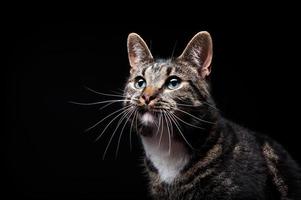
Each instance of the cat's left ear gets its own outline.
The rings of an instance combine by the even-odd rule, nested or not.
[[[204,31],[197,33],[190,41],[183,52],[178,58],[179,59],[189,63],[192,66],[197,68],[199,73],[201,77],[205,78],[210,74],[211,70],[211,64],[213,52],[212,44],[212,40],[210,35],[207,31]]]
[[[139,65],[153,62],[153,58],[149,49],[144,41],[138,34],[134,33],[130,33],[128,36],[127,44],[128,52],[128,56],[130,64],[130,65],[132,68],[132,69],[136,70]]]

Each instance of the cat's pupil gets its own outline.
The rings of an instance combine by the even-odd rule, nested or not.
[[[138,82],[138,86],[141,87],[143,86],[144,82],[143,80],[139,80]]]
[[[179,87],[180,83],[180,82],[179,78],[174,78],[170,79],[170,81],[168,83],[167,87],[170,89],[175,89]]]
[[[175,79],[173,80],[170,81],[170,82],[173,87],[175,87],[178,83],[179,82]]]

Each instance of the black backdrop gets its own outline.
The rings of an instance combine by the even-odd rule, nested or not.
[[[298,50],[294,49],[299,46],[297,19],[290,14],[285,16],[278,12],[246,15],[242,12],[238,16],[226,17],[222,15],[215,20],[211,18],[195,20],[190,26],[188,21],[173,23],[105,23],[104,18],[56,19],[38,17],[28,18],[21,16],[16,20],[9,23],[5,32],[9,35],[8,64],[5,73],[6,94],[5,115],[6,132],[4,165],[5,169],[5,191],[12,197],[27,197],[33,199],[52,199],[60,197],[90,199],[145,199],[147,195],[147,182],[141,162],[141,151],[137,137],[133,136],[133,148],[130,152],[128,128],[122,138],[118,157],[114,159],[118,135],[113,142],[104,161],[101,157],[110,135],[114,129],[110,127],[103,138],[96,142],[94,141],[104,125],[98,127],[87,133],[83,131],[102,118],[120,107],[119,104],[100,111],[96,109],[100,106],[81,106],[67,103],[71,101],[88,102],[99,101],[107,99],[85,89],[85,85],[98,91],[109,93],[121,90],[128,74],[129,67],[127,58],[126,41],[127,35],[131,32],[138,32],[151,47],[154,56],[169,57],[175,45],[174,56],[179,55],[193,35],[199,31],[206,30],[212,34],[214,45],[213,69],[211,78],[212,84],[212,93],[223,115],[249,128],[269,135],[281,143],[297,160],[301,161],[298,149],[299,120],[297,111],[298,105],[297,96],[301,79],[298,77],[299,59]]]

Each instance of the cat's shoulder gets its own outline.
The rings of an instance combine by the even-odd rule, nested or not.
[[[275,159],[279,161],[290,162],[293,160],[288,152],[286,148],[281,142],[270,136],[272,133],[267,134],[262,132],[253,131],[253,130],[239,124],[228,119],[223,119],[223,123],[228,127],[227,130],[228,132],[232,131],[232,133],[236,139],[237,143],[246,145],[252,148],[260,150],[261,154],[267,159],[267,158],[271,159]]]
[[[232,134],[236,139],[237,143],[246,144],[250,145],[254,148],[258,147],[262,152],[266,152],[267,150],[268,149],[275,152],[275,153],[283,155],[283,156],[287,154],[286,150],[285,149],[278,141],[267,134],[262,132],[255,131],[249,128],[231,120],[223,118],[223,123],[225,128],[226,134]]]

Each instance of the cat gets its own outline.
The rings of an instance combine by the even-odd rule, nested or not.
[[[138,134],[141,139],[145,157],[144,162],[150,184],[150,194],[153,199],[176,200],[204,199],[208,200],[231,199],[263,200],[270,199],[301,199],[301,169],[281,145],[264,135],[253,132],[222,117],[215,105],[210,93],[210,87],[209,78],[213,53],[212,39],[208,32],[203,31],[196,34],[189,42],[181,55],[177,58],[165,59],[154,59],[144,40],[137,33],[129,33],[127,43],[128,56],[130,67],[130,74],[124,90],[125,101],[123,106],[137,110],[137,119],[132,118],[128,121],[138,120]]]

